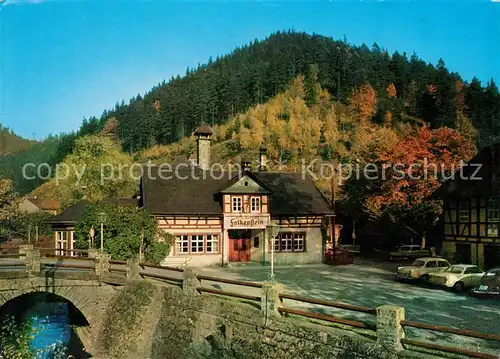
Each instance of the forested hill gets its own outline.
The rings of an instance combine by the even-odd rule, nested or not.
[[[112,110],[104,112],[100,119],[92,118],[85,121],[79,134],[96,133],[102,129],[109,118],[114,117],[118,120],[115,133],[121,142],[124,150],[132,152],[156,144],[168,144],[190,134],[200,123],[221,124],[227,122],[232,115],[243,112],[257,103],[262,103],[285,89],[298,74],[308,74],[314,64],[319,83],[339,100],[346,102],[352,90],[368,82],[379,93],[383,93],[389,83],[393,83],[402,100],[402,104],[405,114],[423,119],[435,127],[448,126],[454,128],[458,112],[465,112],[479,131],[478,143],[480,147],[493,141],[500,133],[500,95],[493,80],[484,86],[476,79],[466,84],[458,74],[449,72],[441,60],[435,67],[413,55],[396,53],[390,55],[378,45],[357,47],[323,36],[292,32],[279,32],[262,41],[255,41],[225,56],[209,61],[195,69],[187,70],[186,76],[174,78],[155,87],[143,97],[138,96],[130,100],[129,104],[122,103]],[[64,151],[72,147],[69,139]]]
[[[137,95],[127,103],[117,104],[114,109],[104,111],[100,118],[94,117],[85,120],[77,132],[51,139],[43,152],[37,151],[36,160],[52,164],[60,162],[73,150],[75,139],[90,134],[106,134],[120,143],[123,150],[131,153],[157,145],[173,144],[188,135],[201,123],[220,125],[226,123],[235,115],[245,112],[257,104],[266,102],[286,89],[298,75],[305,75],[308,106],[314,102],[310,85],[317,82],[332,95],[332,102],[342,102],[346,104],[353,100],[353,93],[367,84],[373,89],[377,108],[371,120],[381,123],[389,111],[394,121],[426,121],[434,128],[445,126],[455,128],[470,121],[478,131],[477,142],[482,147],[500,138],[500,94],[493,81],[483,85],[475,78],[468,84],[458,74],[449,72],[442,60],[435,67],[414,55],[395,53],[391,55],[378,45],[357,47],[322,36],[288,31],[275,33],[263,41],[254,41],[223,56],[192,69],[188,69],[185,76],[173,78],[154,87],[144,96]],[[16,183],[16,189],[23,194],[34,188],[34,183],[21,180]],[[24,158],[12,155],[7,164],[11,172],[18,169]]]
[[[12,153],[20,152],[28,148],[37,141],[33,141],[27,140],[17,135],[11,130],[9,128],[5,127],[0,123],[0,155],[4,155]]]

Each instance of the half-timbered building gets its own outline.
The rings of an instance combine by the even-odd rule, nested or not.
[[[178,161],[162,174],[162,168],[154,167],[141,179],[141,205],[157,218],[160,228],[174,235],[175,242],[163,264],[177,264],[181,262],[191,266],[202,266],[225,265],[231,262],[246,262],[269,263],[271,246],[274,246],[274,262],[283,264],[306,263],[321,263],[324,247],[323,229],[326,223],[325,218],[333,213],[327,201],[311,179],[303,177],[303,173],[267,172],[261,152],[260,170],[254,171],[243,169],[236,173],[210,168],[210,128],[204,126],[197,130],[198,141],[196,161]],[[278,236],[270,240],[266,228],[272,222],[280,227]]]
[[[485,268],[489,268],[500,265],[500,212],[499,208],[500,194],[500,144],[496,144],[482,150],[468,163],[459,170],[433,194],[434,198],[443,200],[444,222],[443,254],[456,262],[475,264]]]

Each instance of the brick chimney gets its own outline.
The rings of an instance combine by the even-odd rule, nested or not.
[[[201,126],[195,131],[194,135],[197,136],[197,164],[200,169],[205,170],[210,170],[210,143],[213,132],[209,126],[205,124]]]

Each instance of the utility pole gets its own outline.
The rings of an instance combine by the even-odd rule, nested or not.
[[[336,224],[336,220],[335,215],[336,217],[335,208],[335,190],[334,175],[335,171],[336,170],[332,169],[331,184],[331,206],[333,213],[333,215],[331,221],[331,227],[332,225],[331,231],[332,235],[333,251],[333,258],[335,264],[336,258],[336,229],[335,231]]]
[[[104,239],[104,222],[106,218],[106,213],[102,212],[100,214],[99,212],[99,217],[101,228],[100,243],[100,247],[101,255],[102,255],[104,251],[104,247],[103,243]]]
[[[103,227],[103,221],[101,221],[101,229],[100,244],[100,249],[102,255],[103,252],[103,232],[104,234]]]

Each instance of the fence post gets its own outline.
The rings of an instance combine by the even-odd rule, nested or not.
[[[391,352],[397,352],[403,350],[403,347],[401,341],[405,336],[404,329],[400,323],[405,319],[405,308],[403,307],[387,305],[384,305],[377,308],[377,343],[384,351]]]
[[[99,253],[95,259],[95,268],[96,274],[97,276],[101,276],[107,273],[109,273],[110,265],[109,260],[110,262],[110,255],[109,255],[105,253]]]
[[[39,249],[28,249],[25,253],[25,260],[26,270],[30,276],[36,273],[39,273],[41,269],[41,253]]]
[[[199,295],[199,293],[197,289],[201,285],[199,280],[197,277],[197,273],[191,268],[186,268],[183,273],[184,274],[183,281],[183,289],[184,293],[188,295],[193,296]]]
[[[19,259],[24,259],[21,257],[26,256],[26,255],[29,250],[33,250],[34,249],[34,245],[32,244],[21,244],[23,245],[19,245],[19,252],[18,250],[19,255]]]
[[[263,282],[261,290],[261,312],[264,322],[266,323],[273,318],[282,317],[278,310],[282,303],[281,302],[279,296],[282,286],[280,283],[272,282]]]
[[[139,261],[138,258],[132,258],[127,260],[127,273],[126,271],[127,278],[140,278],[140,271],[141,269],[139,265]]]

